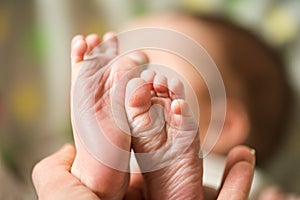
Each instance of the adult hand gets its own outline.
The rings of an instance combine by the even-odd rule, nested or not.
[[[40,199],[46,200],[49,199],[65,200],[72,199],[80,200],[81,199],[100,200],[90,189],[85,186],[75,177],[70,172],[70,170],[75,157],[75,148],[71,145],[65,145],[62,149],[39,162],[33,169],[32,179],[38,195]],[[210,189],[205,189],[205,195],[204,199],[216,199],[221,200],[229,199],[236,200],[247,199],[251,186],[254,169],[255,160],[253,152],[249,148],[242,146],[238,146],[231,150],[228,157],[224,173],[224,176],[221,187],[219,191],[214,191]],[[144,197],[143,192],[144,190],[142,182],[142,176],[138,174],[132,176],[132,180],[128,191],[126,195],[125,199],[143,199]]]
[[[86,187],[75,177],[71,174],[70,170],[75,157],[76,152],[74,146],[68,144],[63,147],[57,152],[44,159],[37,164],[35,166],[32,173],[32,179],[39,199],[46,200],[50,199],[63,200],[73,199],[80,200],[99,200],[96,194],[93,193],[90,189]]]

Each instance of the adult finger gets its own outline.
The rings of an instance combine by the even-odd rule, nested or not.
[[[237,146],[230,151],[228,155],[225,169],[222,182],[219,193],[218,200],[227,200],[225,199],[237,200],[248,199],[249,194],[252,182],[254,172],[255,160],[255,151],[245,146]]]
[[[60,178],[64,178],[65,174],[61,173],[66,171],[70,171],[73,162],[75,157],[75,149],[73,145],[68,144],[63,146],[60,150],[37,163],[34,167],[32,173],[32,177],[33,183],[36,189],[38,194],[39,194],[41,189],[47,188],[46,185]]]

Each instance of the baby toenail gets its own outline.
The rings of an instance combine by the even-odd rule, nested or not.
[[[130,53],[129,58],[141,65],[146,63],[147,61],[147,59],[145,55],[140,53],[134,53],[136,54],[131,54]]]

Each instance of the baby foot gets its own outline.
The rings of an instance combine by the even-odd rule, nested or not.
[[[90,35],[86,37],[80,36],[73,37],[71,56],[72,66],[71,103],[71,110],[72,124],[77,153],[71,171],[78,178],[88,187],[94,191],[102,199],[122,199],[128,185],[129,177],[128,173],[113,168],[100,160],[95,158],[94,152],[105,153],[107,157],[109,156],[118,163],[128,168],[129,155],[131,144],[131,137],[121,131],[115,123],[113,118],[111,104],[112,99],[111,94],[114,87],[125,73],[147,62],[147,58],[144,53],[138,52],[132,53],[117,60],[108,65],[111,60],[117,56],[118,50],[118,41],[114,34],[110,33],[103,36],[104,45],[100,45],[100,38],[96,35]],[[128,156],[120,158],[121,156],[104,148],[106,141],[99,140],[99,130],[111,144],[119,148],[128,152]],[[88,139],[93,152],[89,151],[86,147],[87,145],[83,142],[83,138]],[[125,98],[125,88],[123,93],[118,94],[120,99]],[[94,129],[93,119],[101,129]]]
[[[146,70],[141,74],[141,78],[136,78],[129,81],[126,90],[125,106],[132,135],[132,146],[134,150],[146,184],[147,192],[146,196],[150,199],[199,199],[202,195],[202,161],[198,155],[200,148],[200,144],[197,124],[194,120],[193,115],[187,103],[183,100],[184,96],[184,91],[182,83],[177,79],[171,79],[169,82],[165,76],[157,75],[152,70]]]

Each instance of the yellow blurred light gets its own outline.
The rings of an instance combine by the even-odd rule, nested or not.
[[[291,14],[288,10],[282,7],[276,7],[271,10],[266,17],[263,23],[263,25],[264,31],[268,40],[273,43],[277,45],[281,45],[295,37],[295,36],[297,32],[297,25],[295,20]]]
[[[29,123],[33,122],[40,116],[39,114],[41,106],[42,101],[41,94],[40,94],[38,89],[34,84],[30,83],[26,83],[24,84],[20,84],[16,86],[12,92],[10,97],[11,107],[12,112],[16,120],[20,121],[18,122]]]

